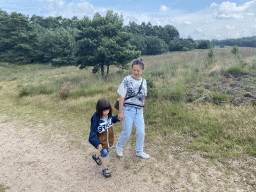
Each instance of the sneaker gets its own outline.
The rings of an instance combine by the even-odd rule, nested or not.
[[[117,145],[116,143],[116,151],[118,156],[123,156],[122,149],[122,147]]]
[[[136,156],[146,159],[149,158],[149,155],[143,152],[136,152]]]

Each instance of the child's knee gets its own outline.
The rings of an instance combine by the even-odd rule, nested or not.
[[[101,157],[102,158],[104,158],[108,156],[110,150],[108,149],[110,148],[105,148],[107,149],[104,149],[100,151]]]

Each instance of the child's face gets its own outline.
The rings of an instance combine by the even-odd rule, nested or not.
[[[132,72],[132,77],[136,79],[140,79],[143,72],[144,72],[144,68],[143,70],[140,65],[133,65]]]
[[[104,110],[103,112],[103,116],[107,116],[109,114],[110,110],[108,109],[109,110]]]

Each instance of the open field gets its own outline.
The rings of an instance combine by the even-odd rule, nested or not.
[[[118,177],[128,177],[129,182],[137,186],[143,185],[145,191],[155,190],[172,191],[256,191],[256,109],[256,49],[248,48],[241,48],[238,56],[231,55],[230,48],[214,49],[214,56],[210,58],[207,50],[196,50],[188,52],[176,52],[154,56],[142,56],[146,64],[146,69],[143,75],[148,81],[148,95],[144,112],[146,127],[145,151],[153,158],[146,162],[135,157],[133,149],[135,145],[136,135],[134,131],[124,152],[128,158],[117,158],[113,149],[109,159],[109,165],[114,175],[112,179],[113,183],[118,181],[123,187],[123,191],[140,190],[126,188],[124,181],[119,181]],[[116,91],[123,78],[131,73],[130,70],[124,71],[111,67],[109,76],[104,78],[97,74],[92,74],[91,69],[81,70],[74,66],[57,68],[39,64],[19,66],[6,63],[0,63],[0,126],[2,135],[6,136],[1,144],[2,149],[8,150],[8,133],[7,128],[11,127],[11,134],[21,146],[26,146],[25,140],[31,138],[36,139],[34,145],[43,150],[51,149],[56,145],[56,154],[61,153],[60,146],[67,147],[66,151],[71,153],[75,150],[80,162],[75,167],[78,171],[80,167],[90,172],[80,172],[74,170],[73,175],[77,174],[86,178],[80,181],[87,183],[88,178],[95,179],[101,176],[91,160],[91,155],[96,152],[88,143],[90,119],[95,110],[95,105],[98,99],[106,97],[113,105],[118,96]],[[6,177],[0,178],[0,191],[10,191],[17,189],[16,185],[10,184],[7,180],[13,176],[5,172]],[[116,139],[121,131],[121,123],[115,125]],[[17,161],[17,156],[13,155],[13,165],[18,166]],[[71,191],[76,189],[65,186],[63,191]],[[16,154],[27,153],[23,149]],[[57,190],[61,181],[54,186]],[[2,171],[6,163],[2,161]],[[114,187],[109,179],[109,187]],[[54,191],[46,185],[48,191]],[[54,180],[54,173],[49,177]],[[21,185],[23,191],[27,186]],[[4,160],[8,156],[0,156]],[[33,170],[27,163],[26,166]],[[72,158],[66,161],[72,162]],[[100,185],[100,181],[94,184]],[[116,109],[113,114],[117,114]],[[90,168],[86,166],[90,163]],[[82,187],[78,191],[82,191]]]

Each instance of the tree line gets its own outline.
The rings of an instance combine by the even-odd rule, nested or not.
[[[170,25],[163,26],[154,26],[149,23],[142,22],[141,26],[131,21],[126,27],[123,23],[123,17],[109,10],[104,18],[97,12],[91,20],[88,16],[81,19],[74,17],[70,19],[60,17],[45,17],[33,15],[31,18],[20,13],[13,12],[10,14],[0,9],[0,61],[13,63],[26,64],[36,62],[50,64],[56,66],[74,65],[82,69],[89,66],[93,66],[93,73],[100,71],[103,76],[106,68],[108,75],[110,65],[114,65],[121,68],[125,68],[127,63],[141,55],[152,55],[165,53],[169,51],[186,51],[198,48],[208,48],[200,46],[201,41],[198,45],[193,39],[189,37],[185,39],[180,37],[178,30],[174,27]]]
[[[227,46],[236,46],[234,45],[241,47],[256,47],[256,36],[251,36],[253,37],[245,37],[234,39],[217,40],[213,40],[211,41],[214,46],[218,46],[222,47]]]

